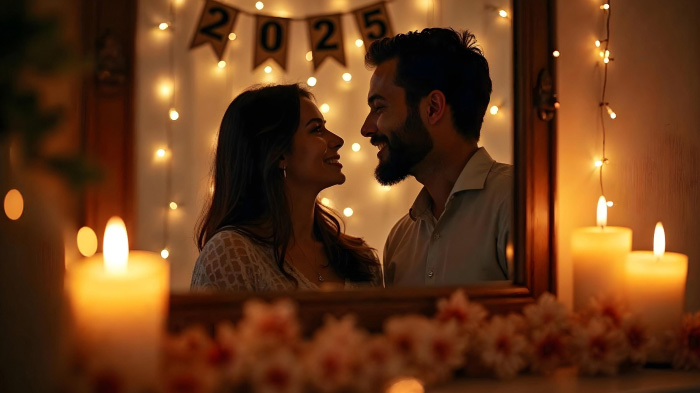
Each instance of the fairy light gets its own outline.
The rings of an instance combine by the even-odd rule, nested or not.
[[[164,201],[163,205],[168,206],[172,209],[173,173],[173,167],[174,165],[172,151],[173,141],[173,127],[176,125],[173,122],[179,119],[180,115],[176,108],[176,82],[175,73],[176,58],[175,40],[170,40],[168,55],[168,68],[172,89],[170,96],[170,103],[168,112],[169,118],[173,121],[166,121],[165,126],[165,138],[166,142],[165,147],[158,150],[157,155],[162,158],[167,154],[169,158],[166,163],[165,168],[165,184],[163,196]],[[163,249],[160,254],[164,259],[168,258],[169,252],[166,247],[170,242],[170,214],[162,214],[162,241]],[[176,22],[176,0],[169,0],[169,19],[173,26]],[[226,67],[226,62],[220,61],[217,65],[221,68]]]
[[[605,10],[609,10],[610,6],[607,2],[606,4],[601,5],[600,8],[601,9]]]
[[[321,203],[325,206],[331,207],[331,200],[325,197],[321,199]]]
[[[606,154],[606,130],[605,110],[611,119],[615,119],[617,116],[606,101],[606,97],[608,73],[608,65],[611,60],[609,48],[610,40],[610,19],[611,15],[610,4],[610,0],[606,0],[605,4],[601,5],[601,9],[605,10],[605,24],[606,34],[604,39],[595,41],[596,47],[600,48],[604,42],[605,46],[598,52],[603,59],[604,66],[603,75],[603,83],[601,97],[599,104],[600,110],[600,117],[602,132],[602,156],[600,160],[596,162],[596,166],[599,170],[599,178],[600,194],[605,195],[604,191],[603,170],[608,161]]]
[[[554,50],[556,51],[553,51],[552,55],[554,56],[552,57],[558,58],[560,56],[560,52],[558,50]]]
[[[351,74],[346,72],[342,75],[342,79],[346,82],[350,82],[352,78],[352,76]]]
[[[602,46],[601,45],[601,44],[600,40],[596,40],[595,42],[595,46],[598,47]]]
[[[259,1],[255,4],[256,9],[261,10],[265,7],[264,6],[263,2]]]
[[[611,119],[615,119],[617,116],[616,114],[609,105],[605,104],[606,110],[608,114]]]
[[[4,200],[4,211],[6,215],[9,219],[14,221],[20,218],[23,212],[24,208],[24,200],[22,195],[20,191],[16,189],[11,189],[6,193]]]
[[[158,25],[158,28],[163,31],[169,28],[169,24],[164,22]]]
[[[609,207],[613,207],[614,205],[613,201],[607,201],[606,204]]]
[[[175,108],[171,108],[169,111],[169,116],[171,120],[175,121],[179,119],[179,113]]]
[[[507,11],[506,11],[502,9],[498,11],[499,16],[503,18],[507,18],[508,16],[508,15]]]
[[[316,78],[312,76],[307,79],[307,85],[311,87],[315,86],[317,84],[317,80]]]
[[[166,153],[166,150],[161,148],[156,151],[156,156],[160,158],[161,158],[165,157]]]
[[[489,111],[491,115],[496,115],[499,111],[499,107],[495,105],[494,105],[490,107]]]
[[[264,68],[264,72],[268,74],[272,72],[272,68],[271,66],[267,66]]]
[[[599,160],[596,160],[594,164],[595,167],[601,167],[603,165],[603,161]]]
[[[312,51],[308,51],[305,56],[305,59],[310,62],[311,61],[313,60],[313,55]]]
[[[234,33],[230,33],[228,36],[228,37],[230,41],[234,41],[237,37],[238,36]]]
[[[169,257],[170,253],[168,249],[167,248],[163,248],[165,249],[162,249],[160,254],[163,259],[167,259]]]
[[[96,235],[94,231],[90,227],[84,226],[78,230],[76,238],[77,242],[77,246],[80,253],[82,255],[85,257],[91,257],[96,253],[98,245],[98,240]]]
[[[354,213],[353,209],[349,207],[348,207],[343,210],[343,214],[347,217],[351,217]]]
[[[218,67],[222,69],[226,67],[226,62],[222,60],[218,62]]]
[[[328,113],[330,111],[330,107],[327,103],[323,103],[320,107],[321,112],[324,113]]]
[[[391,190],[391,186],[387,185],[381,185],[381,189],[384,191],[388,191]]]
[[[353,143],[351,147],[351,149],[355,152],[359,152],[361,149],[361,147],[359,143]]]
[[[170,202],[169,207],[172,210],[176,210],[178,208],[178,204],[175,202]]]
[[[359,39],[358,38],[355,42],[355,44],[358,48],[363,46],[364,44],[363,40]]]

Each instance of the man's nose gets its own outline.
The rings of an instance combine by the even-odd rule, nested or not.
[[[376,122],[376,116],[374,116],[371,112],[366,118],[361,128],[361,134],[365,137],[370,137],[374,135],[377,131]]]

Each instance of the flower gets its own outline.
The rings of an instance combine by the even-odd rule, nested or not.
[[[526,359],[528,351],[528,345],[527,341],[523,335],[519,333],[514,319],[500,316],[494,316],[490,321],[477,335],[477,347],[481,354],[480,359],[484,366],[493,372],[496,377],[503,379],[512,378],[522,369],[526,366]]]
[[[210,362],[210,354],[216,346],[212,339],[201,326],[194,326],[187,329],[178,335],[165,337],[163,349],[164,355],[163,380],[163,388],[164,392],[191,393],[203,393],[215,391],[220,381],[220,372]]]
[[[530,335],[532,351],[531,354],[531,363],[530,367],[533,372],[546,375],[551,374],[557,367],[561,366],[567,362],[569,357],[568,345],[569,335],[565,333],[555,324],[550,323],[541,328],[533,330]]]
[[[461,333],[466,334],[470,334],[475,332],[483,325],[488,313],[484,307],[476,303],[470,302],[462,289],[459,289],[452,294],[449,299],[440,299],[437,304],[438,311],[434,318],[439,322],[444,323],[451,321],[455,321]]]
[[[654,341],[646,327],[638,316],[631,316],[625,318],[622,323],[622,329],[625,335],[629,362],[639,366],[646,364],[648,354],[650,350],[654,345]]]
[[[544,293],[539,298],[537,303],[525,306],[523,310],[523,314],[531,329],[540,329],[551,326],[553,329],[561,331],[569,329],[571,320],[569,312],[565,305],[557,301],[556,297],[550,293]]]
[[[227,321],[218,324],[216,328],[215,345],[209,350],[208,360],[209,364],[219,368],[222,374],[222,377],[228,385],[235,385],[239,383],[242,378],[244,370],[244,355],[241,349],[241,345],[232,323]]]
[[[391,380],[400,375],[402,363],[394,347],[387,337],[382,335],[376,335],[367,339],[359,349],[358,358],[359,362],[359,366],[356,372],[356,380],[357,390],[363,392],[371,392],[384,391],[387,381]]]
[[[301,366],[297,358],[290,348],[283,347],[279,347],[265,354],[265,356],[257,358],[255,364],[251,369],[250,380],[250,384],[254,391],[258,393],[297,393],[303,391],[304,384],[302,370]]]
[[[296,312],[296,305],[288,299],[281,299],[271,304],[256,300],[246,302],[243,309],[243,317],[239,324],[239,338],[244,351],[251,352],[267,351],[282,346],[292,346],[298,344],[300,340],[300,328]]]
[[[613,375],[617,374],[619,366],[627,356],[626,349],[626,338],[622,329],[609,326],[605,319],[594,318],[582,325],[576,325],[573,330],[572,343],[575,359],[579,366],[579,370],[582,374],[591,375],[601,374],[608,375]]]
[[[694,314],[688,314],[684,315],[681,325],[680,333],[678,336],[676,353],[673,359],[673,367],[685,370],[700,370],[700,310]]]
[[[588,307],[583,314],[583,319],[598,318],[602,318],[608,324],[614,327],[621,327],[625,318],[629,316],[629,313],[623,301],[619,297],[611,295],[591,299],[591,301]]]

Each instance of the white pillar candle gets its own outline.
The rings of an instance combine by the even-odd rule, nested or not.
[[[588,305],[592,297],[609,295],[623,292],[624,271],[626,259],[631,250],[632,240],[632,230],[628,228],[606,226],[607,220],[607,208],[605,198],[601,196],[598,203],[596,227],[586,227],[575,229],[572,238],[572,257],[574,277],[574,310],[582,309]]]
[[[65,284],[73,315],[77,348],[87,368],[88,377],[92,380],[105,378],[121,387],[123,392],[150,391],[157,387],[157,380],[159,353],[167,310],[169,269],[167,264],[156,253],[141,251],[129,251],[126,231],[123,221],[116,216],[109,220],[105,231],[104,254],[98,254],[72,266],[67,272]]]
[[[631,311],[638,314],[647,325],[651,335],[657,339],[657,343],[662,343],[664,334],[670,330],[676,330],[680,325],[684,307],[688,260],[687,255],[665,251],[665,237],[662,224],[658,223],[656,227],[654,238],[654,251],[634,251],[628,257],[626,267],[626,283],[628,300]],[[665,361],[659,350],[650,357],[650,361]]]

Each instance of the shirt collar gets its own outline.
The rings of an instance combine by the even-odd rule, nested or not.
[[[487,176],[495,162],[487,152],[484,147],[480,147],[472,156],[467,163],[458,177],[450,193],[450,198],[456,193],[462,191],[483,189]],[[432,205],[432,200],[429,193],[425,187],[423,187],[409,210],[409,217],[414,221],[419,218],[421,218]]]

